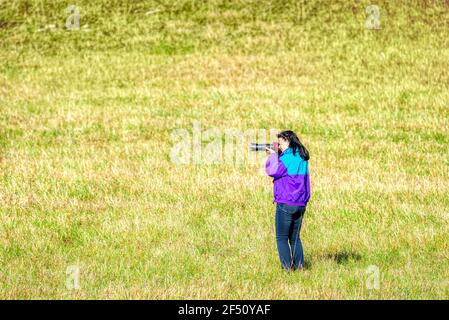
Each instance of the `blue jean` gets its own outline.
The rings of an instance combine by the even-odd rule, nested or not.
[[[284,204],[276,204],[276,215],[275,219],[276,229],[276,238],[277,246],[282,267],[287,270],[302,268],[304,268],[304,257],[302,244],[300,238],[300,231],[302,222],[306,207],[302,206],[292,206]]]

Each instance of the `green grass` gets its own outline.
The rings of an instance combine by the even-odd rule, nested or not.
[[[339,299],[449,299],[449,159],[449,2],[443,1],[375,1],[381,11],[381,30],[365,29],[367,1],[246,1],[75,1],[81,10],[80,31],[65,30],[67,1],[20,0],[0,3],[0,297],[4,299],[55,298],[110,298]],[[312,197],[305,216],[302,233],[307,269],[304,273],[288,274],[280,271],[274,236],[274,211],[271,179],[260,174],[258,165],[206,164],[174,165],[170,159],[171,134],[176,128],[191,131],[196,120],[204,129],[291,129],[296,131],[310,150]],[[67,289],[67,267],[78,265],[80,290]],[[367,267],[378,266],[380,273],[379,289],[367,289]],[[53,23],[55,28],[38,31]]]

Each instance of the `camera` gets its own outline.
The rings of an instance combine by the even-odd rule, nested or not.
[[[251,143],[250,147],[250,151],[266,151],[266,148],[269,148],[274,150],[278,152],[279,153],[278,143],[276,142],[272,142],[274,143]]]

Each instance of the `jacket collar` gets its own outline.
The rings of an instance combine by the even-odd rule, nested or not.
[[[292,153],[292,149],[290,147],[288,148],[281,153],[281,156],[288,153]]]

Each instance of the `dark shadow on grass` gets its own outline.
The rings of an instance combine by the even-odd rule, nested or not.
[[[340,251],[342,252],[328,253],[320,256],[320,259],[332,260],[336,262],[338,264],[345,264],[350,261],[360,261],[362,257],[360,254],[354,252],[346,251]]]
[[[305,270],[309,270],[312,269],[313,263],[317,260],[331,260],[337,263],[338,264],[345,264],[351,261],[360,261],[363,257],[359,254],[354,252],[348,251],[339,251],[341,252],[328,253],[320,254],[316,256],[311,259],[306,259],[305,262]]]
[[[312,264],[310,260],[305,260],[304,263],[304,269],[307,270],[311,269],[312,268]]]

